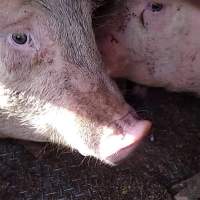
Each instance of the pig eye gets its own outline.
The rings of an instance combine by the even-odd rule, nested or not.
[[[23,45],[27,43],[28,39],[28,36],[24,33],[13,33],[12,35],[12,39],[15,43],[19,45]]]
[[[151,4],[151,8],[152,12],[160,12],[163,8],[163,4],[155,2]]]

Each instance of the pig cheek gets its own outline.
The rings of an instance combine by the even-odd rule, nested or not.
[[[71,148],[76,149],[83,155],[86,156],[91,155],[95,156],[97,150],[100,132],[101,132],[101,128],[96,125],[93,121],[83,117],[79,115],[75,112],[60,108],[53,109],[54,105],[51,110],[48,114],[46,118],[47,119],[49,124],[60,133],[64,140],[65,141],[61,141],[62,144],[63,142],[71,147]],[[55,118],[55,113],[57,113],[56,117]]]
[[[104,37],[103,37],[98,40],[98,47],[102,56],[103,60],[105,64],[106,71],[108,74],[109,75],[113,77],[117,77],[126,76],[127,72],[127,68],[125,67],[129,65],[130,60],[128,57],[129,54],[127,49],[122,45],[120,39],[119,41],[116,35],[117,34],[107,33],[109,34],[105,34]]]
[[[32,61],[32,65],[37,65],[35,66],[43,64],[48,66],[49,65],[53,65],[54,63],[54,62],[56,55],[56,51],[52,50],[48,50],[46,47],[45,49],[36,53],[35,54],[33,57]]]
[[[4,67],[6,75],[8,76],[12,76],[12,80],[21,79],[23,79],[27,77],[30,72],[30,68],[29,66],[31,65],[27,56],[24,56],[17,52],[18,51],[14,52],[9,51],[9,49],[5,49],[4,53],[1,52],[1,62]]]
[[[77,73],[78,72],[71,72],[70,80],[70,84],[75,88],[77,89],[78,93],[80,93],[80,98],[82,93],[87,93],[93,91],[95,92],[97,89],[98,88],[96,82],[98,81],[96,80],[97,81],[90,79],[86,74],[84,78],[84,76],[81,72]],[[70,65],[69,67],[71,67]]]

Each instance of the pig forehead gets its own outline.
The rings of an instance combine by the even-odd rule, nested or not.
[[[50,15],[54,16],[56,16],[54,15],[59,16],[67,11],[68,11],[69,8],[73,7],[74,4],[73,1],[70,0],[55,0],[57,1],[53,0],[33,0],[31,1],[32,5],[37,4],[39,9],[40,6],[41,9]],[[75,3],[76,1],[76,0],[74,1]]]
[[[59,22],[62,18],[63,19],[66,21],[61,21],[64,23],[70,19],[76,19],[77,20],[76,16],[80,16],[87,15],[88,11],[90,12],[92,9],[92,5],[91,0],[55,0],[32,0],[32,5],[37,4],[44,12],[52,17],[55,17]]]
[[[67,23],[72,17],[75,13],[73,13],[81,9],[81,2],[82,2],[86,0],[81,1],[73,0],[25,0],[1,0],[0,3],[0,24],[4,24],[9,23],[12,21],[16,22],[21,20],[17,20],[18,18],[22,18],[25,16],[24,12],[19,12],[24,10],[23,9],[23,8],[30,12],[27,12],[27,16],[32,10],[33,11],[37,14],[42,15],[48,15],[48,16],[45,20],[51,19],[51,23],[54,20],[57,24],[62,23]],[[90,2],[91,1],[87,0],[85,1]]]
[[[51,22],[55,22],[57,24],[73,24],[73,20],[77,21],[78,19],[77,17],[76,19],[73,17],[79,15],[82,10],[82,2],[86,2],[87,1],[89,2],[89,0],[67,0],[32,0],[32,2],[33,8],[35,4],[37,9],[38,8],[46,15],[48,15],[47,20],[51,20]]]

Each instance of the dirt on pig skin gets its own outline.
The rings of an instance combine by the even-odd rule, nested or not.
[[[1,183],[0,190],[0,199],[16,200],[27,199],[33,200],[37,199],[52,200],[62,199],[79,200],[149,200],[163,200],[172,199],[177,194],[170,188],[174,185],[200,172],[200,113],[199,109],[200,105],[200,100],[190,95],[169,93],[161,89],[151,89],[147,91],[145,98],[141,98],[131,95],[133,87],[132,83],[127,84],[127,95],[125,95],[128,102],[135,107],[138,112],[145,118],[152,119],[154,126],[152,133],[154,136],[154,142],[151,142],[148,137],[132,155],[132,156],[118,167],[111,168],[91,158],[84,158],[80,154],[72,153],[67,149],[57,148],[54,146],[46,144],[29,151],[22,145],[15,141],[6,140],[0,142],[0,179]],[[37,148],[40,156],[33,157],[30,151],[36,151]]]

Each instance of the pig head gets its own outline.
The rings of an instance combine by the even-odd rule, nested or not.
[[[134,110],[128,106],[115,85],[105,72],[101,58],[97,49],[92,27],[92,12],[94,8],[94,2],[87,0],[29,0],[1,0],[0,10],[0,137],[10,137],[27,140],[40,141],[48,141],[62,144],[78,150],[81,154],[86,155],[93,156],[108,163],[113,164],[121,160],[127,156],[141,139],[149,130],[151,125],[149,121],[139,120]]]
[[[157,1],[151,0],[122,0],[117,2],[115,8],[104,14],[104,19],[96,30],[97,42],[106,67],[110,75],[114,77],[124,77],[132,81],[142,84],[155,87],[163,87],[172,91],[183,92],[181,91],[190,92],[200,95],[200,53],[200,41],[199,37],[200,33],[200,2],[193,0],[161,0]]]

